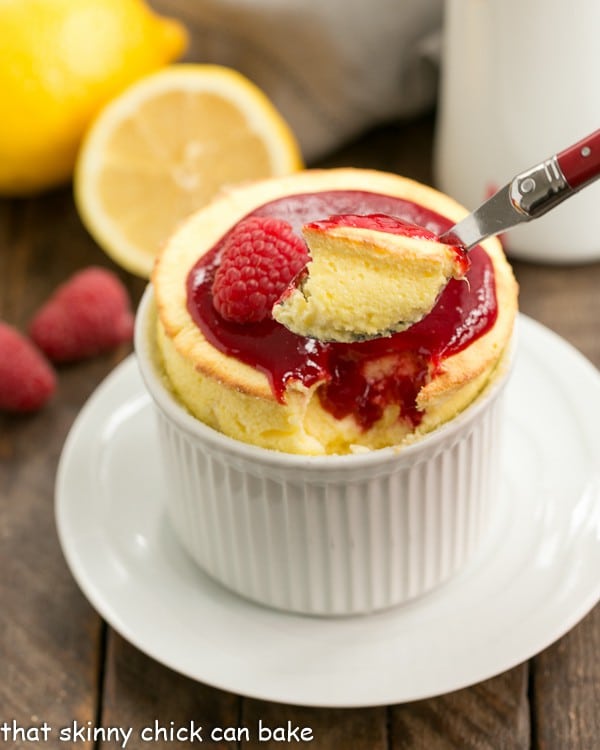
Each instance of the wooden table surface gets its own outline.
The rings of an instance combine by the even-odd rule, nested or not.
[[[142,728],[157,719],[165,726],[188,726],[191,719],[205,728],[205,740],[210,727],[255,727],[259,718],[269,726],[293,724],[312,728],[313,740],[306,745],[323,750],[388,750],[468,748],[562,750],[600,748],[600,606],[595,609],[559,641],[529,661],[475,686],[446,695],[408,704],[360,709],[318,709],[263,702],[225,692],[180,676],[137,650],[103,622],[74,583],[59,547],[53,513],[53,482],[62,445],[77,413],[98,384],[130,350],[126,347],[110,355],[60,369],[58,395],[44,411],[29,417],[0,416],[0,747],[119,747],[116,742],[61,742],[56,730],[78,721],[80,725]],[[82,228],[68,187],[38,199],[0,201],[0,318],[22,328],[53,288],[75,270],[96,263],[118,270]],[[600,367],[600,264],[553,268],[516,261],[514,266],[521,288],[521,310],[552,328]],[[328,158],[322,165],[350,165],[387,169],[430,183],[433,119],[428,117],[406,124],[391,125],[375,131]],[[248,742],[224,741],[210,746],[234,748],[281,747],[287,743],[258,742],[256,735]],[[34,732],[24,741],[15,729],[41,727],[45,721],[54,731],[36,744]],[[144,283],[120,271],[136,304]],[[183,742],[155,742],[152,748],[187,747]],[[127,748],[149,747],[133,735]]]

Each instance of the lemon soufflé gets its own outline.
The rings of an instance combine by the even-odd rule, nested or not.
[[[489,239],[465,256],[435,240],[467,213],[464,208],[436,190],[393,174],[347,168],[306,171],[230,189],[191,217],[170,239],[157,261],[152,278],[156,305],[155,331],[157,364],[174,394],[194,417],[232,438],[269,449],[307,455],[340,454],[411,443],[461,413],[501,371],[517,309],[517,285],[497,239]],[[314,317],[328,327],[343,318],[344,331],[363,330],[365,299],[377,299],[379,314],[371,324],[375,333],[381,325],[383,335],[369,340],[327,340],[327,335],[305,335],[301,320],[295,333],[276,319],[311,267],[327,267],[327,258],[332,259],[324,286],[333,290],[321,298]],[[394,334],[383,329],[396,293],[407,295],[408,304],[420,306],[417,322]],[[359,277],[361,247],[380,260]],[[334,279],[344,279],[340,294]]]

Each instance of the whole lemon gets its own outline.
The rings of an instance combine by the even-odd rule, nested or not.
[[[79,144],[90,121],[103,105],[133,81],[177,58],[184,50],[187,40],[185,29],[179,22],[156,15],[142,0],[1,0],[0,5],[0,27],[2,31],[0,56],[0,195],[27,195],[61,184],[71,177]]]

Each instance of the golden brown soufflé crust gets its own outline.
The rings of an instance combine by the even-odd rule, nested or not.
[[[152,277],[157,315],[155,330],[160,360],[158,365],[164,372],[171,388],[189,411],[203,422],[235,438],[276,450],[312,454],[352,452],[356,446],[378,448],[414,440],[413,430],[392,410],[369,430],[363,431],[352,419],[336,420],[321,408],[315,394],[318,384],[308,389],[295,381],[289,381],[284,404],[277,401],[264,374],[235,358],[222,353],[208,342],[190,316],[187,305],[187,276],[199,257],[211,249],[232,226],[254,209],[286,195],[337,190],[360,190],[402,198],[424,206],[454,221],[459,220],[468,212],[451,198],[429,187],[400,176],[372,170],[342,168],[327,170],[308,170],[285,177],[256,182],[226,190],[207,206],[190,217],[174,234],[158,257]],[[510,340],[517,309],[517,284],[498,240],[492,238],[482,243],[494,266],[498,315],[493,327],[459,352],[445,359],[440,369],[419,392],[416,405],[425,413],[416,436],[430,431],[453,417],[473,401],[494,375]]]

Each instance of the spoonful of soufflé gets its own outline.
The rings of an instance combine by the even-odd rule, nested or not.
[[[600,177],[600,129],[579,142],[516,176],[478,208],[440,236],[426,229],[383,214],[359,215],[343,214],[307,224],[301,229],[312,259],[275,304],[271,313],[276,320],[295,333],[325,341],[353,342],[390,335],[408,328],[430,312],[449,280],[463,278],[469,267],[468,251],[485,239],[541,216]]]

